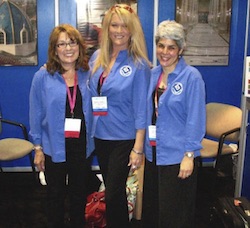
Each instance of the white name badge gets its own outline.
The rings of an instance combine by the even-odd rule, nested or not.
[[[65,138],[79,138],[80,134],[81,126],[81,119],[66,118],[65,121]]]
[[[92,103],[93,115],[97,115],[95,116],[102,115],[107,115],[107,111],[108,107],[107,97],[105,96],[102,96],[98,97],[92,97]]]
[[[149,138],[151,147],[152,146],[156,146],[156,126],[155,125],[152,125],[148,126]]]

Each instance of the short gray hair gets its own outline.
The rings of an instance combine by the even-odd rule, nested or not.
[[[176,41],[177,44],[180,49],[184,49],[186,44],[185,39],[185,33],[184,29],[182,25],[173,20],[165,20],[158,25],[155,37],[155,40],[156,44],[158,43],[161,38],[170,39]]]

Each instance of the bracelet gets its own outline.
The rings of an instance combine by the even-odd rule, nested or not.
[[[38,145],[37,145],[33,147],[33,150],[36,150],[34,151],[38,150],[42,150],[43,149],[42,146]]]
[[[189,158],[194,158],[194,153],[192,152],[186,152],[184,155]]]
[[[139,155],[143,155],[143,152],[140,152],[138,151],[133,148],[132,151],[135,153]]]

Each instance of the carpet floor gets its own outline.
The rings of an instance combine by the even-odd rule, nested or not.
[[[16,173],[12,172],[0,172],[0,228],[46,228],[45,205],[46,197],[46,186],[40,185],[37,178],[35,179],[32,173],[26,172],[23,173],[19,172]],[[198,178],[197,200],[196,221],[196,228],[224,227],[214,221],[213,225],[210,221],[211,207],[213,206],[214,200],[211,189],[212,181],[212,168],[202,168],[199,173]],[[230,175],[221,179],[216,187],[216,197],[221,196],[233,196],[234,192],[234,180]],[[140,228],[140,221],[132,220],[132,228]]]

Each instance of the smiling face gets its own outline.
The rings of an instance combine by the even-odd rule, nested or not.
[[[157,42],[156,54],[157,58],[160,64],[163,68],[168,70],[168,72],[172,72],[175,68],[178,62],[179,56],[182,52],[183,50],[179,48],[176,42],[176,41],[170,39],[162,38]]]
[[[57,42],[56,50],[56,54],[58,57],[61,63],[65,70],[71,66],[75,66],[76,61],[79,56],[79,44],[75,45],[74,40],[70,38],[66,32],[61,32],[59,35]],[[62,44],[66,44],[66,47],[65,45],[63,46]],[[61,45],[58,45],[59,44]]]
[[[118,15],[116,14],[117,13],[113,14],[109,27],[109,36],[112,42],[113,48],[114,49],[123,50],[127,49],[131,35],[127,27],[124,22],[120,19]]]

